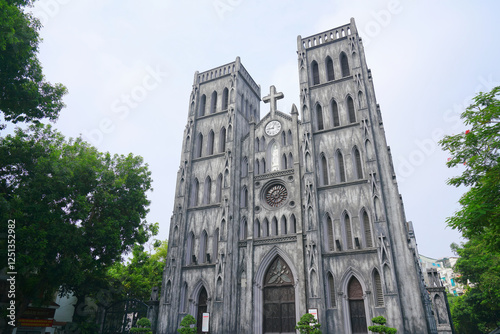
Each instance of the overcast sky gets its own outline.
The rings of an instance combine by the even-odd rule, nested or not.
[[[115,153],[141,155],[149,165],[154,181],[148,222],[160,222],[160,238],[167,239],[174,198],[175,183],[180,161],[183,130],[186,124],[189,100],[195,71],[204,71],[233,61],[238,56],[255,81],[261,85],[262,95],[266,96],[272,84],[286,96],[278,102],[278,110],[290,112],[292,103],[298,104],[299,90],[297,67],[297,35],[305,37],[348,23],[353,16],[365,47],[367,62],[372,71],[377,100],[380,105],[388,142],[391,148],[399,186],[405,204],[406,218],[414,223],[420,253],[435,258],[453,255],[448,245],[460,241],[459,233],[446,227],[445,219],[459,208],[457,201],[466,189],[459,189],[446,185],[447,178],[461,173],[462,168],[448,169],[445,165],[448,155],[440,150],[437,141],[445,134],[452,134],[466,130],[458,117],[477,92],[489,90],[500,83],[499,19],[500,1],[328,1],[198,0],[194,1],[64,0],[38,0],[33,11],[43,22],[40,56],[48,81],[65,84],[70,92],[65,98],[66,106],[55,126],[67,137],[82,136],[100,150]],[[261,104],[261,116],[267,113],[269,105]]]

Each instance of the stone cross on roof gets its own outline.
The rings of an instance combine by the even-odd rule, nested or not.
[[[277,109],[277,100],[280,99],[284,98],[284,94],[281,92],[276,92],[276,89],[274,85],[273,84],[270,88],[270,93],[269,95],[262,98],[262,100],[264,103],[268,103],[269,101],[271,108],[271,113],[274,113]]]

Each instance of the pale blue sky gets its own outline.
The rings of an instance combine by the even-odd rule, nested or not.
[[[74,137],[81,134],[103,152],[142,155],[153,173],[154,191],[150,196],[152,203],[148,221],[161,223],[161,239],[167,239],[182,142],[194,72],[206,70],[233,61],[237,55],[266,95],[271,84],[284,93],[286,99],[278,101],[278,109],[289,113],[292,103],[298,103],[297,35],[307,36],[348,23],[353,16],[364,42],[367,62],[372,71],[375,88],[395,166],[408,220],[413,221],[420,253],[430,257],[451,256],[450,243],[459,241],[459,233],[445,227],[445,219],[458,208],[457,201],[464,190],[445,185],[446,179],[461,172],[461,168],[446,169],[447,155],[436,145],[436,138],[465,130],[457,117],[478,91],[487,91],[500,84],[499,51],[498,45],[500,1],[325,1],[199,0],[195,1],[39,0],[33,11],[44,23],[40,56],[48,81],[62,83],[69,88],[66,105],[56,126],[64,135]],[[270,106],[261,104],[261,116]]]

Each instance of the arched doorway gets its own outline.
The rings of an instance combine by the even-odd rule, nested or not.
[[[263,323],[263,333],[295,333],[295,301],[294,280],[292,272],[286,262],[278,255],[268,268],[265,275],[263,297],[264,306]]]
[[[352,334],[368,334],[367,327],[365,308],[363,296],[363,290],[361,285],[359,281],[353,276],[350,280],[348,284],[348,291],[349,309],[351,326]]]
[[[202,325],[203,313],[207,313],[207,305],[208,297],[206,289],[202,286],[200,291],[199,294],[198,300],[197,321],[197,325],[196,323],[198,333],[202,333]]]

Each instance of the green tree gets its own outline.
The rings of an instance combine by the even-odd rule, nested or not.
[[[153,253],[144,250],[144,246],[136,244],[132,251],[133,256],[126,264],[117,262],[108,270],[108,275],[114,283],[114,291],[119,291],[122,293],[114,298],[121,299],[126,297],[135,298],[144,301],[149,300],[152,287],[161,287],[163,270],[166,260],[168,245],[167,241],[160,242],[158,239],[153,245]],[[157,222],[153,227],[153,235],[156,235],[158,228]]]
[[[368,326],[368,330],[375,333],[394,334],[397,332],[397,329],[385,326],[386,322],[387,322],[385,318],[383,316],[379,316],[371,319],[371,321],[378,325]]]
[[[19,316],[29,303],[39,304],[52,300],[54,292],[58,291],[62,294],[73,293],[79,297],[89,294],[102,286],[109,266],[120,260],[123,253],[129,252],[136,243],[141,244],[147,241],[151,233],[151,227],[144,219],[148,211],[149,201],[145,195],[151,188],[150,172],[141,157],[117,155],[99,152],[80,138],[67,140],[49,126],[37,125],[26,131],[19,129],[13,134],[0,139],[0,221],[4,224],[10,220],[15,220],[16,248],[16,297]]]
[[[449,226],[460,231],[468,241],[461,245],[452,244],[452,249],[460,256],[454,268],[461,276],[456,280],[464,284],[472,283],[466,293],[454,302],[451,308],[453,320],[459,333],[479,332],[483,333],[491,331],[500,325],[500,164],[500,102],[498,98],[500,87],[495,87],[488,93],[479,93],[474,99],[474,103],[465,110],[461,117],[469,130],[459,134],[444,137],[439,143],[451,156],[448,163],[449,167],[464,165],[462,174],[447,181],[452,186],[466,186],[471,188],[460,198],[461,209],[446,221]]]
[[[193,325],[196,325],[196,320],[192,315],[188,314],[182,320],[180,324],[180,328],[176,330],[182,334],[196,334],[197,332],[197,327],[193,327]]]
[[[321,326],[313,315],[309,313],[307,313],[302,316],[300,320],[295,327],[301,334],[321,334],[322,332],[320,329]]]
[[[38,32],[41,26],[40,21],[26,11],[25,7],[32,6],[34,0],[0,0],[0,110],[3,114],[5,120],[14,123],[29,121],[37,121],[44,118],[51,120],[57,120],[60,110],[65,106],[61,99],[67,91],[63,85],[46,82],[42,71],[42,67],[37,57],[39,44],[41,40]],[[4,128],[6,124],[2,124],[0,129]]]
[[[130,331],[132,333],[137,333],[152,334],[151,327],[151,323],[149,319],[147,318],[142,318],[137,321],[136,326],[139,326],[137,327],[131,328]]]

